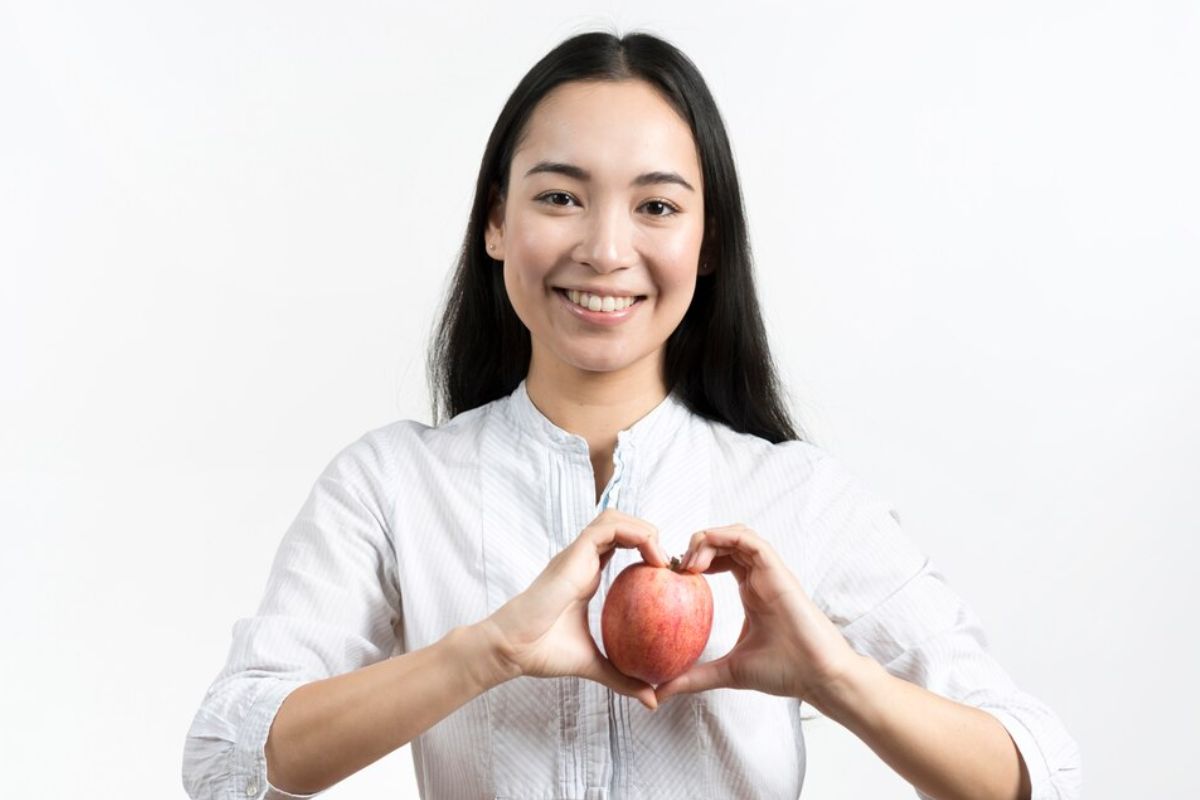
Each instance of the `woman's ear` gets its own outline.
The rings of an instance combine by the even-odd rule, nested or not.
[[[489,197],[489,208],[486,227],[484,233],[486,253],[494,260],[501,261],[505,260],[504,229],[504,198],[494,186]]]

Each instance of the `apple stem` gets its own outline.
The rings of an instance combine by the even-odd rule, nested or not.
[[[680,557],[676,556],[672,556],[670,562],[669,566],[672,571],[679,572],[682,565],[682,561]]]

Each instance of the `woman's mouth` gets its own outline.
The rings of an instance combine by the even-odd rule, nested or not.
[[[647,297],[641,295],[629,298],[602,298],[573,290],[555,288],[555,292],[562,300],[565,306],[578,318],[591,323],[603,325],[611,325],[620,323],[631,318]],[[586,307],[581,303],[587,303]]]

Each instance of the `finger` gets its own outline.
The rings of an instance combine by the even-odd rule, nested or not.
[[[637,548],[646,562],[658,567],[665,567],[668,561],[659,543],[657,529],[647,523],[633,520],[629,522],[612,522],[594,523],[585,531],[596,550],[601,556],[617,547]]]
[[[691,571],[698,573],[702,572],[706,574],[715,574],[725,572],[732,572],[736,580],[740,583],[744,582],[747,574],[747,568],[735,560],[734,556],[730,555],[717,555],[711,559],[707,568],[700,569],[698,563]]]
[[[625,675],[618,670],[605,658],[597,650],[596,657],[589,669],[584,672],[584,677],[602,684],[620,694],[635,698],[651,711],[657,709],[658,703],[653,687],[644,682]]]
[[[698,548],[705,539],[707,535],[713,532],[725,530],[743,526],[737,525],[730,526],[719,526],[698,531],[693,534],[690,539],[686,555],[689,556]]]
[[[640,530],[644,532],[658,545],[659,533],[657,527],[645,520],[610,508],[597,517],[593,524],[597,522],[616,524],[619,528]],[[659,546],[659,553],[665,561],[670,561],[664,550]]]
[[[657,533],[657,528],[647,521],[609,507],[593,520],[591,525],[618,524],[623,527],[642,530],[648,533]]]
[[[658,686],[654,692],[659,703],[677,694],[692,693],[715,688],[731,687],[733,683],[729,665],[729,655],[712,661],[696,664],[682,675]]]
[[[736,565],[742,577],[751,569],[759,568],[763,565],[752,556],[734,548],[726,547],[715,547],[703,541],[684,563],[684,569],[696,574],[710,571],[714,563],[718,563],[718,571],[725,571],[733,568],[729,565]]]
[[[707,572],[711,570],[716,560],[720,559],[718,566],[718,572],[724,572],[736,566],[738,571],[733,574],[744,578],[750,570],[762,569],[763,564],[751,556],[731,547],[714,547],[706,544],[692,554],[690,563],[684,568],[693,573]]]
[[[765,567],[775,559],[775,554],[768,544],[751,529],[741,524],[700,531],[693,536],[689,544],[689,553],[684,562],[686,568],[701,571],[707,568],[713,557],[717,555],[733,555],[738,562],[749,567]],[[702,565],[699,570],[692,569],[697,563]]]
[[[604,570],[617,550],[613,549],[603,553],[600,557],[600,569]]]

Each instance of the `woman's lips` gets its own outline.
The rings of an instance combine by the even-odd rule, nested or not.
[[[600,326],[616,326],[626,321],[632,317],[644,302],[645,296],[640,296],[628,307],[620,311],[605,312],[586,309],[571,301],[563,288],[554,290],[568,310],[581,320]]]

